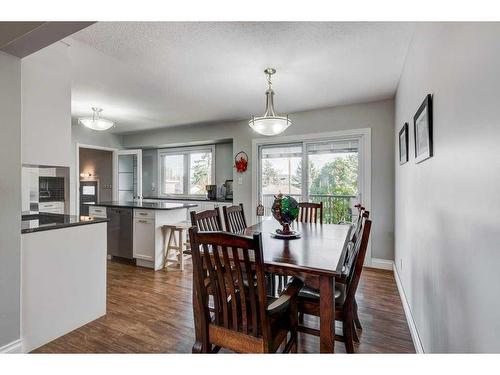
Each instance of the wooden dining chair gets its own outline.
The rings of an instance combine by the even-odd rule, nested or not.
[[[347,246],[342,272],[344,275],[336,280],[336,285],[337,289],[341,288],[345,288],[345,283],[347,279],[346,274],[348,271],[348,264],[354,251],[357,240],[361,234],[363,220],[369,219],[369,212],[360,204],[354,206],[358,209],[357,219],[351,232],[352,234],[350,239],[346,246]],[[316,277],[307,276],[304,280],[305,286],[314,289],[319,289],[319,279]],[[354,309],[353,313],[354,317],[354,324],[356,329],[362,330],[362,326],[358,314],[358,307],[356,299],[354,297]],[[356,331],[354,331],[354,341],[359,342],[359,339]],[[299,322],[303,323],[303,313],[299,313]]]
[[[239,205],[229,206],[230,207],[223,206],[223,214],[225,223],[225,227],[227,232],[241,234],[247,227],[244,211],[243,205],[241,202]]]
[[[196,339],[192,353],[209,353],[218,352],[221,347],[240,353],[263,353],[276,352],[284,342],[283,352],[297,352],[297,296],[303,284],[299,279],[293,278],[281,295],[275,300],[266,296],[261,233],[255,233],[252,238],[224,232],[202,232],[193,226],[190,230],[193,264],[193,304],[196,332]],[[214,306],[213,310],[209,309],[209,297],[213,297]],[[207,270],[210,283],[210,294],[207,287],[206,278]]]
[[[323,224],[323,202],[317,203],[303,202],[298,203],[299,211],[298,222],[313,223],[318,223]]]
[[[222,231],[223,229],[221,219],[220,211],[219,207],[216,207],[212,210],[207,210],[199,212],[192,211],[190,212],[191,222],[192,226],[197,226],[199,231]]]
[[[343,335],[335,335],[336,340],[344,341],[347,353],[354,353],[355,325],[354,318],[357,307],[355,299],[355,296],[362,270],[368,244],[371,228],[371,222],[365,215],[362,219],[362,231],[355,244],[352,256],[346,266],[345,280],[345,284],[336,283],[335,294],[335,316],[336,320],[342,321],[343,331]],[[319,317],[320,309],[320,297],[319,290],[304,286],[299,293],[298,306],[299,313],[309,314]],[[299,325],[299,331],[319,336],[319,331],[303,325]]]

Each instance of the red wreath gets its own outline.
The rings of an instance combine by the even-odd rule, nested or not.
[[[237,171],[237,172],[242,173],[246,171],[248,167],[248,157],[246,153],[242,151],[235,156],[235,167]]]

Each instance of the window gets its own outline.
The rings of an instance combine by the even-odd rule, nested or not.
[[[213,145],[201,147],[190,147],[160,150],[159,154],[160,178],[161,195],[166,196],[198,196],[206,194],[206,185],[213,184],[215,166],[214,168],[213,158],[215,153]]]
[[[357,139],[341,140],[332,140],[310,141],[259,146],[259,170],[258,201],[264,205],[266,216],[271,215],[271,207],[274,200],[274,195],[281,193],[292,196],[298,201],[323,202],[323,220],[327,223],[334,223],[344,220],[351,220],[352,207],[357,201],[359,197],[359,143]]]

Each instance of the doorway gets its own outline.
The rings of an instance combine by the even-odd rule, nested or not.
[[[80,215],[88,216],[88,204],[96,204],[105,201],[111,201],[113,198],[113,151],[108,150],[80,147],[78,151],[79,169],[79,188],[78,192],[79,210]]]

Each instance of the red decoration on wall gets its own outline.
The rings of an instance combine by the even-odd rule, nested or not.
[[[243,151],[241,151],[235,155],[235,163],[234,167],[236,168],[237,172],[242,173],[246,171],[248,167],[248,155]]]

